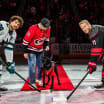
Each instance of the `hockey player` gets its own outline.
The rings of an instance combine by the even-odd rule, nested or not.
[[[89,35],[89,39],[90,39],[92,43],[91,54],[91,58],[88,64],[88,70],[90,74],[95,71],[96,71],[96,66],[97,62],[102,60],[103,67],[102,70],[102,78],[101,82],[103,82],[99,85],[95,86],[95,88],[104,88],[104,58],[103,60],[104,54],[104,26],[98,25],[91,25],[89,21],[87,20],[81,20],[79,23],[79,25],[81,29],[84,33]]]
[[[14,73],[15,71],[15,64],[13,60],[13,48],[15,43],[16,37],[16,33],[15,29],[16,30],[23,26],[24,21],[23,21],[22,17],[18,16],[12,16],[9,21],[9,22],[4,21],[0,21],[0,43],[4,48],[4,54],[6,59],[6,63],[7,65],[6,70],[10,73]],[[2,63],[0,63],[0,91],[6,91],[9,89],[2,87],[1,83],[2,69]]]
[[[49,50],[49,46],[50,30],[50,22],[47,18],[43,18],[40,22],[40,23],[30,26],[23,40],[24,52],[24,56],[27,60],[28,58],[29,73],[30,83],[35,87],[36,87],[35,82],[35,66],[37,66],[37,79],[36,81],[40,84],[38,85],[43,86],[43,83],[41,79],[42,78],[41,73],[42,69],[42,65],[43,49],[44,44],[45,46],[45,50],[47,51]]]

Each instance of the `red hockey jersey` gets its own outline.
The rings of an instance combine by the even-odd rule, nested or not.
[[[24,39],[23,40],[23,45],[28,47],[25,47],[28,49],[26,50],[37,52],[42,52],[43,50],[44,41],[49,41],[50,35],[50,28],[49,28],[45,31],[40,30],[37,24],[35,25],[30,26],[30,27],[25,35]]]

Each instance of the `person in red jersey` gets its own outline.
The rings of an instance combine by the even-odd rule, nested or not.
[[[24,58],[28,59],[29,73],[30,83],[35,87],[36,87],[35,82],[35,66],[37,66],[37,78],[36,82],[38,82],[40,86],[43,86],[43,83],[41,78],[42,78],[41,74],[42,68],[42,63],[43,51],[43,46],[45,50],[45,51],[49,51],[49,46],[50,30],[50,20],[46,18],[42,18],[40,22],[40,23],[30,26],[27,32],[24,37],[23,42],[24,54]]]
[[[98,25],[91,25],[91,23],[87,20],[81,20],[79,23],[79,25],[81,29],[84,33],[89,35],[89,39],[90,39],[92,43],[91,52],[91,58],[88,64],[88,70],[90,74],[95,71],[96,71],[96,65],[98,61],[102,61],[103,66],[102,69],[102,76],[101,74],[102,77],[101,82],[103,82],[99,85],[93,87],[98,88],[104,88],[104,26]]]

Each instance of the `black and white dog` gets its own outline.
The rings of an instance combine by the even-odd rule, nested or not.
[[[54,76],[56,73],[58,84],[59,85],[61,85],[59,78],[57,69],[56,62],[52,61],[52,58],[50,58],[46,56],[44,56],[42,60],[43,64],[42,70],[43,78],[43,86],[45,89],[45,85],[49,85],[48,84],[51,79],[51,85],[50,89],[52,89],[54,85]],[[48,81],[49,82],[45,83],[45,79],[46,75],[48,77]]]

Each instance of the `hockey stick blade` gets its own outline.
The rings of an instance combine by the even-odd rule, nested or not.
[[[76,90],[80,85],[87,76],[89,72],[87,70],[87,72],[81,80],[77,85],[73,91],[67,96],[67,101],[69,99]]]
[[[40,90],[36,88],[29,82],[18,73],[15,71],[15,73],[16,75],[27,83],[33,88],[37,91],[40,92]],[[0,56],[0,61],[4,66],[8,66],[7,65]]]

